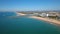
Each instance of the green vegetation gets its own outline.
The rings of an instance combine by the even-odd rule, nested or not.
[[[56,19],[58,17],[56,16],[48,16],[49,18]]]

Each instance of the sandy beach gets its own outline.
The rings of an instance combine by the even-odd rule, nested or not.
[[[17,13],[17,15],[23,15],[21,16],[26,15],[26,14],[21,13]]]
[[[39,17],[35,16],[31,16],[28,18],[33,18],[46,21],[50,23],[51,24],[55,24],[60,25],[60,21],[52,19],[46,18]]]

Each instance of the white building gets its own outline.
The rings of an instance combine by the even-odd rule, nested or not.
[[[39,16],[43,17],[47,17],[49,15],[45,13],[41,13],[43,14],[39,14]]]
[[[54,16],[58,16],[56,14],[50,13],[41,13],[43,14],[39,14],[39,16],[43,17]]]

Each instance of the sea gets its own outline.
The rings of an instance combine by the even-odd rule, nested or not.
[[[19,15],[21,16],[17,16],[16,12],[0,12],[0,34],[60,34],[60,27],[56,25],[52,24],[51,24],[48,22],[47,22],[40,20],[32,18],[28,18],[28,15],[24,16]]]

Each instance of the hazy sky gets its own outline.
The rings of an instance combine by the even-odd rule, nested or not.
[[[17,11],[21,10],[21,11],[34,10],[60,10],[60,0],[0,0],[0,11]]]

